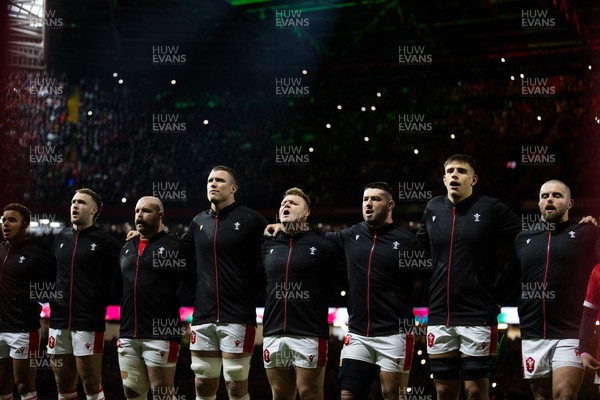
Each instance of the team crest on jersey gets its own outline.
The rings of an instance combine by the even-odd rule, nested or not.
[[[192,331],[190,336],[190,340],[192,344],[195,344],[196,342],[196,333],[193,331]]]
[[[235,222],[234,225],[235,226],[234,230],[238,231],[241,229],[239,229],[241,224],[239,222]]]
[[[24,347],[19,347],[17,351],[17,353],[23,354],[25,349]]]
[[[48,340],[48,346],[50,349],[54,349],[55,345],[55,338],[52,336],[50,336]]]
[[[526,242],[526,244],[529,244],[531,241],[531,239],[527,239]]]
[[[86,350],[87,348],[89,350],[91,346],[91,343],[85,343]]]
[[[317,247],[316,249],[313,245],[309,250],[310,250],[310,255],[316,255],[316,253],[315,253],[317,249]]]
[[[238,347],[241,342],[241,340],[237,339],[235,339],[235,346]]]
[[[355,236],[355,240],[358,240],[360,236],[358,234]]]
[[[576,237],[575,232],[573,231],[569,231],[568,234],[569,234],[571,239],[575,239]]]
[[[64,243],[61,243],[60,246],[61,249],[64,245]]]
[[[480,219],[481,215],[477,213],[473,215],[474,219],[474,222],[480,222]]]
[[[401,358],[395,358],[395,363],[396,361],[397,366],[399,366],[401,361]]]
[[[272,254],[274,250],[272,247],[269,251],[269,254]]]
[[[198,229],[203,230],[203,225],[200,225],[200,228]]]
[[[434,334],[430,332],[427,336],[427,341],[428,345],[430,348],[433,347],[435,340],[435,336]]]
[[[314,357],[314,355],[310,354],[312,355],[309,355],[308,357],[311,363],[312,361],[313,363]]]
[[[400,243],[398,241],[394,241],[396,242],[393,242],[393,248],[394,250],[398,250],[398,247]]]
[[[265,349],[263,352],[263,357],[265,362],[269,363],[270,361],[270,353],[268,349]]]
[[[162,256],[165,249],[165,248],[161,246],[158,250],[158,255],[161,255]]]
[[[432,216],[432,220],[434,223],[437,217],[435,216],[436,215]]]
[[[482,349],[485,350],[487,348],[488,344],[487,342],[482,342],[481,345]]]
[[[166,353],[164,350],[161,350],[159,353],[161,357],[162,359]]]
[[[22,255],[19,259],[19,263],[23,264],[23,263],[25,259],[24,255],[23,257]]]
[[[575,347],[577,348],[574,348],[574,350],[576,357],[580,357],[580,351],[579,347]]]
[[[350,342],[351,338],[351,335],[346,335],[344,338],[343,346],[344,344],[344,346],[348,346]]]
[[[527,371],[530,373],[531,373],[534,371],[535,367],[535,361],[532,357],[528,357],[525,362]]]
[[[91,249],[91,251],[95,251],[97,246],[95,243],[92,243],[90,247]]]
[[[119,348],[121,348],[121,342],[119,338],[116,343],[116,347]]]

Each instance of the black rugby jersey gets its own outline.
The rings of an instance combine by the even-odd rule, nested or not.
[[[598,250],[600,243],[600,228],[592,225],[582,225],[566,221],[565,223],[545,225],[549,228],[522,232],[515,238],[515,245],[521,268],[522,280],[519,307],[520,330],[523,339],[562,339],[579,337],[579,329],[589,277],[598,260]]]
[[[71,228],[65,228],[56,236],[53,246],[53,254],[57,264],[56,290],[60,297],[50,302],[51,311],[50,322],[50,328],[89,331],[105,331],[105,325],[106,307],[110,300],[111,288],[115,279],[121,279],[118,273],[118,258],[121,245],[117,240],[96,226],[92,226],[78,232]]]
[[[423,257],[422,246],[413,233],[394,223],[374,229],[364,222],[335,233],[331,232],[325,235],[343,248],[346,258],[349,289],[348,298],[349,332],[365,336],[384,336],[403,332],[403,325],[413,326],[414,317],[411,296],[415,275],[422,266],[417,267],[407,260]]]
[[[210,209],[199,214],[193,219],[188,230],[181,238],[187,245],[195,250],[197,281],[193,319],[193,325],[217,322],[225,322],[256,325],[255,292],[255,276],[260,264],[260,251],[263,240],[263,233],[268,221],[260,214],[246,207],[233,203],[217,213]]]
[[[428,321],[430,325],[460,326],[497,325],[497,316],[499,309],[494,287],[496,276],[496,258],[499,244],[511,244],[521,227],[520,219],[505,205],[495,198],[474,194],[455,205],[445,196],[438,196],[429,201],[423,216],[422,223],[417,235],[430,252],[433,262],[433,272],[429,289],[429,310]]]
[[[47,302],[54,293],[54,278],[51,274],[50,259],[49,254],[45,254],[41,248],[26,240],[11,247],[8,241],[0,243],[0,332],[27,332],[39,329],[40,325],[40,315],[41,307],[38,302]]]
[[[123,281],[123,294],[121,304],[121,315],[120,338],[143,338],[168,340],[180,342],[181,338],[180,303],[178,293],[187,271],[193,267],[191,258],[186,246],[175,236],[167,234],[163,230],[150,238],[140,254],[138,250],[140,242],[139,236],[127,242],[120,252],[120,264]]]
[[[262,258],[267,280],[267,297],[264,316],[263,336],[284,335],[294,335],[329,338],[328,312],[328,297],[333,287],[332,280],[336,272],[343,269],[344,262],[343,255],[336,245],[319,233],[312,231],[301,232],[291,236],[281,231],[272,239],[262,245]]]

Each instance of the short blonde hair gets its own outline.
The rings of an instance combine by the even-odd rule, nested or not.
[[[290,195],[295,195],[300,197],[303,198],[309,208],[310,208],[310,204],[311,205],[309,196],[301,189],[296,187],[294,187],[289,189],[285,192],[284,197]]]

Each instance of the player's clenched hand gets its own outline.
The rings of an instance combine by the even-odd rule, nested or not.
[[[141,234],[137,231],[135,230],[131,230],[127,233],[126,240],[127,241],[128,241],[140,235]]]
[[[582,353],[581,356],[582,361],[584,366],[584,368],[592,370],[599,370],[600,368],[600,362],[593,357],[588,353]]]
[[[579,224],[592,224],[597,226],[597,220],[593,217],[589,215],[584,217],[579,221]]]
[[[279,223],[275,224],[271,224],[267,225],[263,233],[264,237],[269,238],[274,237],[281,229],[281,225],[282,224]]]

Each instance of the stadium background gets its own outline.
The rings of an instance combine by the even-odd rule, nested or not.
[[[360,221],[360,201],[364,183],[383,179],[398,189],[395,219],[415,231],[428,198],[445,193],[441,179],[443,159],[456,152],[470,153],[480,163],[478,191],[500,198],[521,216],[525,225],[535,220],[538,186],[547,179],[560,177],[570,184],[577,204],[573,216],[598,215],[597,154],[600,117],[598,63],[600,7],[593,0],[383,1],[146,0],[34,1],[2,3],[1,130],[2,171],[0,189],[2,204],[15,200],[27,204],[34,214],[36,240],[49,246],[54,231],[68,222],[68,204],[75,188],[88,186],[102,194],[105,205],[99,224],[122,240],[136,199],[154,193],[165,200],[168,229],[181,232],[196,213],[208,207],[204,181],[212,164],[232,165],[240,175],[237,201],[260,211],[272,222],[283,190],[296,185],[310,193],[314,207],[309,222],[324,229],[337,229]],[[520,375],[519,339],[506,340],[494,377],[496,399],[532,398]],[[122,398],[114,341],[106,341],[104,383],[108,398]],[[193,381],[189,366],[189,352],[183,351],[178,372],[179,400],[193,399]],[[257,348],[250,383],[252,398],[271,398]],[[341,343],[332,339],[326,388],[328,400],[338,398],[336,371]],[[434,397],[427,365],[416,356],[410,385]],[[41,398],[56,398],[51,370],[41,368],[38,380]],[[593,398],[596,389],[586,383],[579,398]],[[338,295],[331,305],[343,306],[344,298]]]

